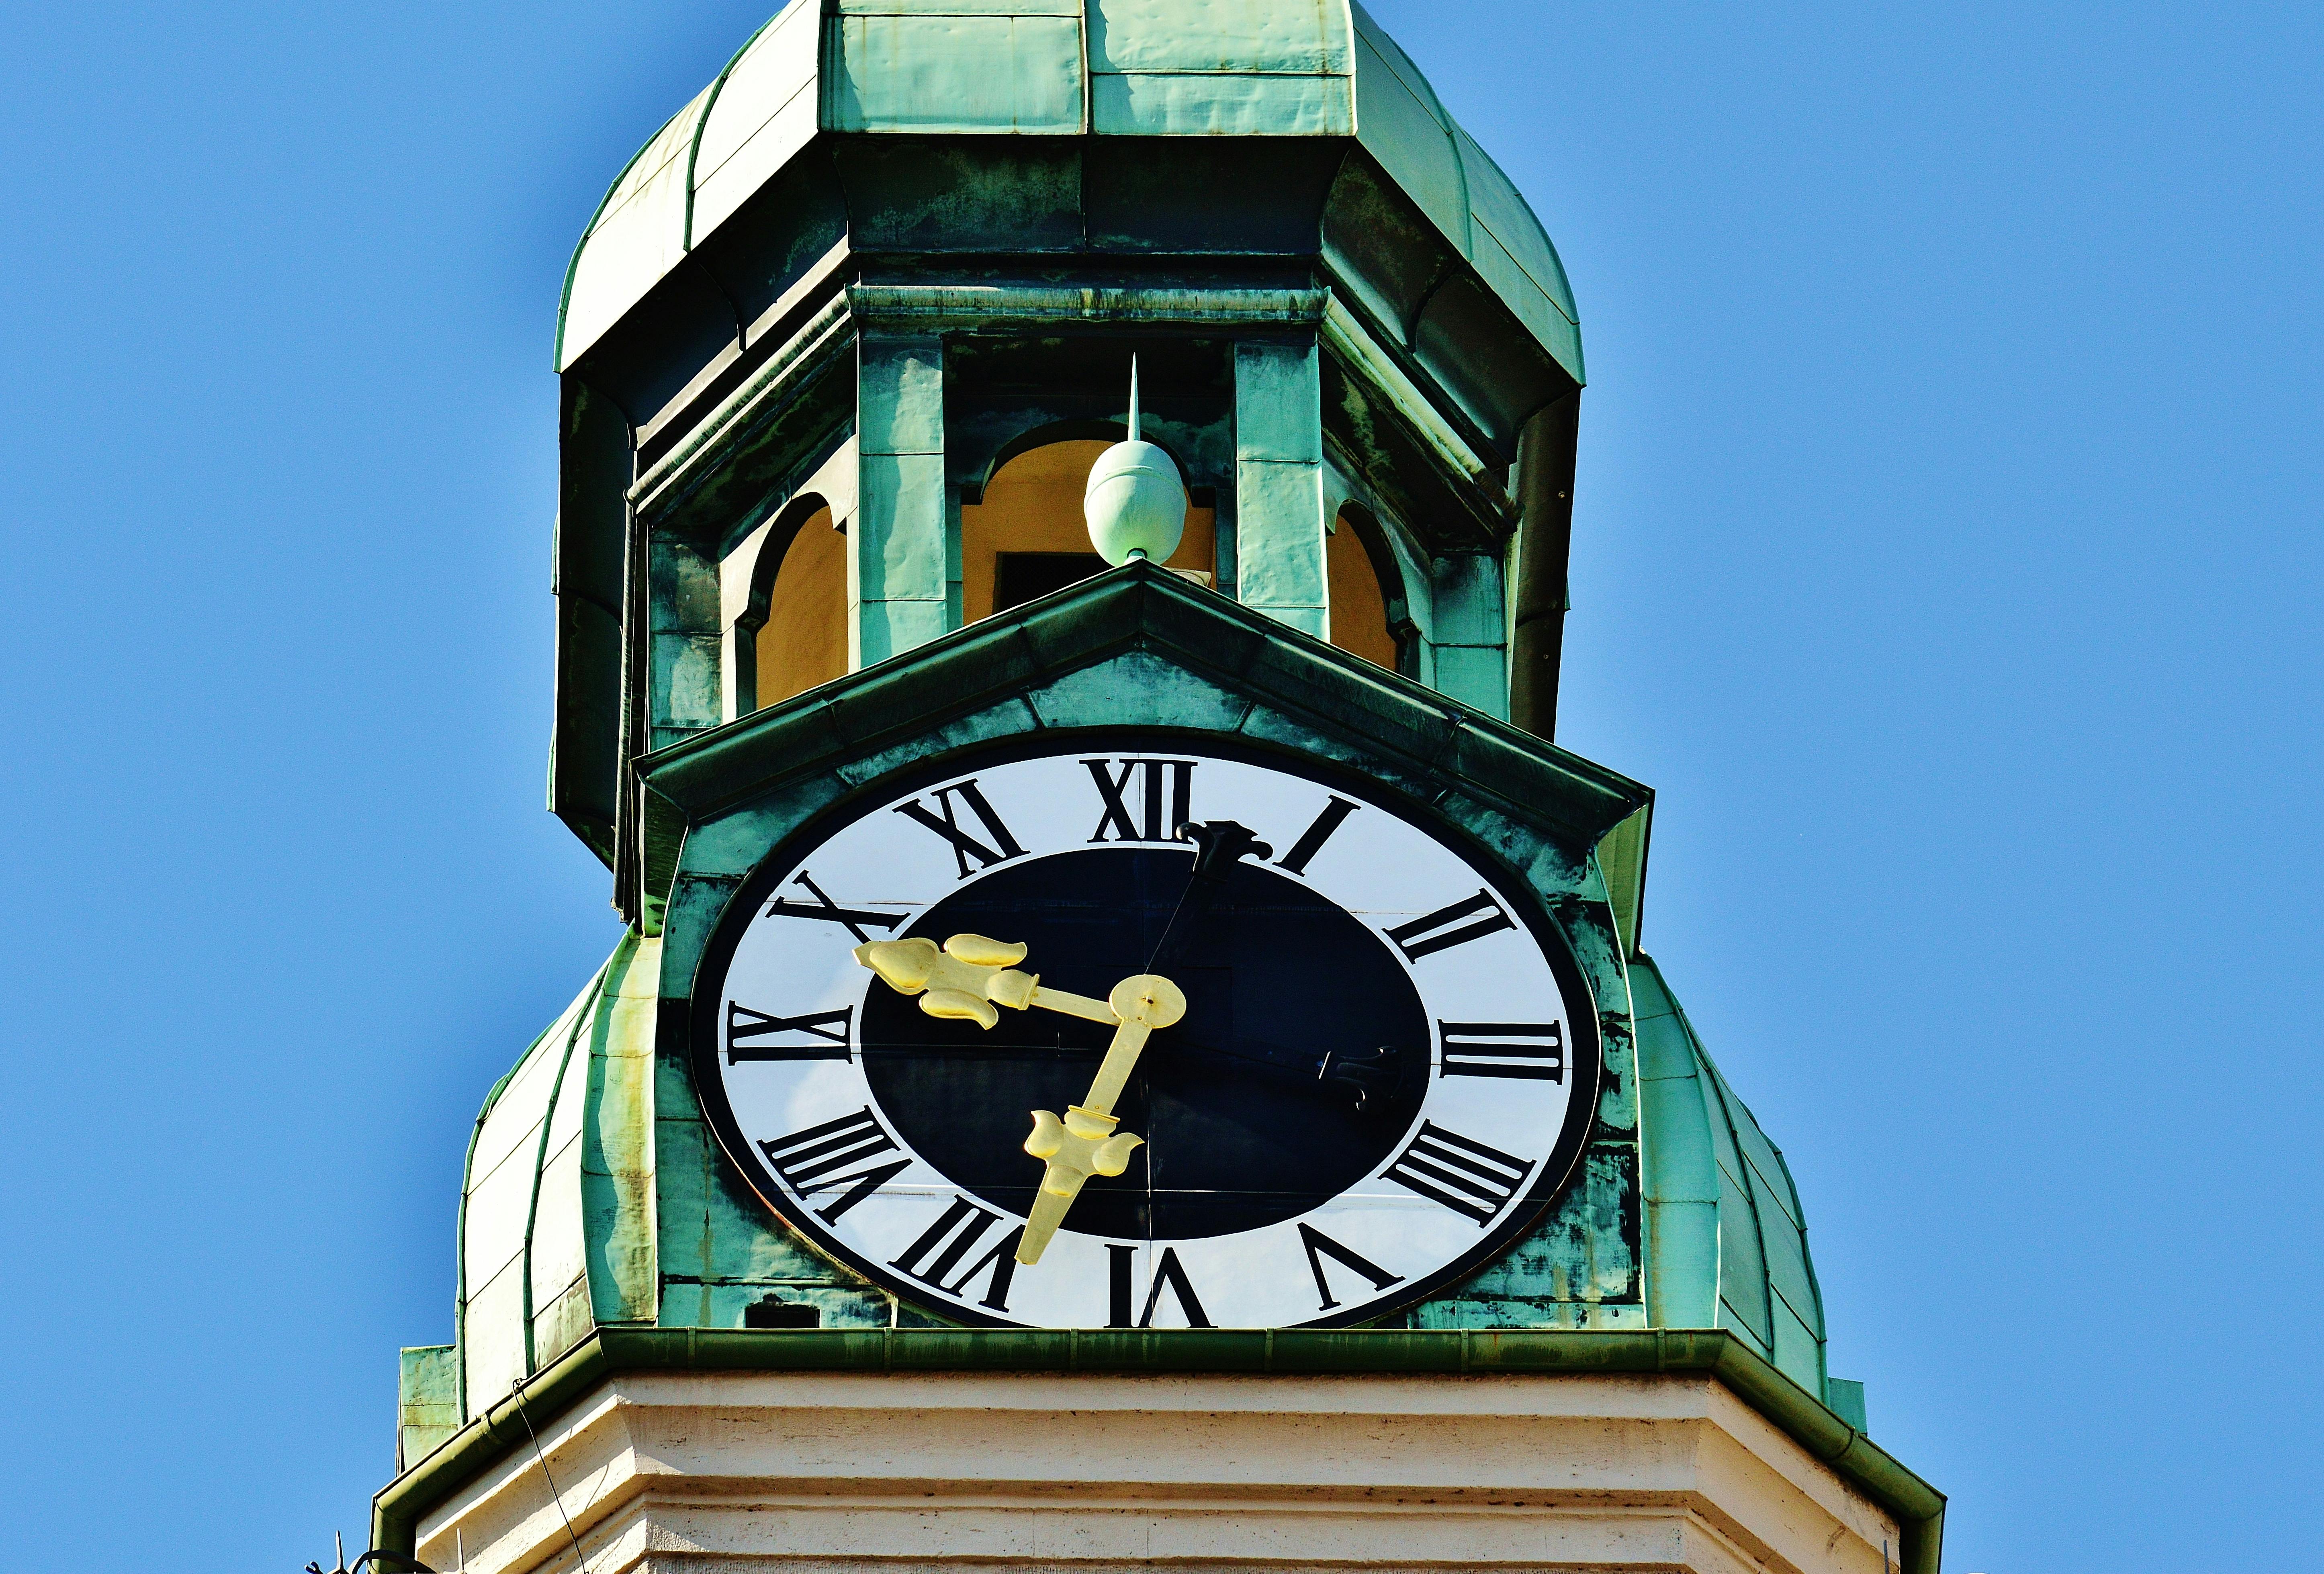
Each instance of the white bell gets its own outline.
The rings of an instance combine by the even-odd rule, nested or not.
[[[1090,473],[1084,495],[1084,512],[1092,542],[1109,566],[1119,566],[1135,557],[1163,564],[1176,549],[1183,536],[1189,500],[1175,463],[1164,449],[1140,439],[1140,415],[1136,359],[1133,355],[1127,440],[1112,446],[1099,456]]]

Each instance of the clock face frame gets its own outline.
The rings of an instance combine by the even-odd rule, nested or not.
[[[693,991],[693,1066],[706,1113],[725,1152],[769,1208],[825,1252],[908,1300],[960,1322],[1043,1327],[1333,1326],[1372,1320],[1454,1283],[1512,1244],[1572,1179],[1593,1117],[1602,1062],[1594,999],[1563,935],[1533,893],[1467,834],[1344,767],[1207,735],[1108,729],[1052,733],[963,753],[872,783],[786,838],[741,886],[707,943]],[[1268,857],[1237,860],[1211,896],[1188,903],[1161,967],[1188,996],[1186,1019],[1154,1034],[1115,1112],[1143,1141],[1120,1176],[1092,1178],[1037,1265],[1012,1259],[1043,1164],[1021,1151],[1034,1111],[1081,1103],[1111,1036],[1105,1026],[1042,1009],[1001,1010],[995,1028],[930,1017],[855,961],[859,943],[971,933],[1031,947],[1019,967],[1048,987],[1096,997],[1148,966],[1189,884],[1194,851],[1170,832],[1188,820],[1239,822],[1268,845]]]

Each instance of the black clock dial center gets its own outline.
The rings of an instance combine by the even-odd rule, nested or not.
[[[1245,1231],[1300,1215],[1360,1183],[1389,1158],[1418,1109],[1429,1066],[1429,1020],[1401,964],[1370,927],[1296,880],[1246,861],[1221,870],[1221,886],[1170,943],[1167,974],[1187,996],[1185,1018],[1152,1037],[1116,1110],[1123,1128],[1147,1139],[1124,1174],[1089,1182],[1064,1228],[1120,1239],[1192,1238]],[[876,986],[866,996],[861,1027],[862,1063],[873,1096],[899,1135],[963,1191],[1014,1213],[1028,1211],[1042,1166],[1020,1150],[1035,1108],[1060,1111],[1082,1100],[1111,1034],[1103,1026],[1042,1010],[1004,1011],[995,1028],[927,1017],[913,999]],[[928,910],[908,933],[937,941],[965,931],[1028,944],[1026,968],[1051,987],[1102,999],[1120,979],[1144,971],[1186,888],[1194,855],[1177,848],[1087,848],[1002,868]]]

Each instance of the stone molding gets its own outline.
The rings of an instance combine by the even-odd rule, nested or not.
[[[1181,1569],[1559,1569],[1863,1573],[1896,1565],[1899,1522],[1706,1373],[1393,1375],[646,1371],[612,1375],[558,1415],[535,1417],[541,1456],[521,1444],[421,1518],[417,1553],[433,1568],[453,1568],[456,1533],[467,1574],[574,1567],[567,1517],[594,1574],[709,1574],[709,1570],[977,1568],[1103,1574],[1166,1563]]]

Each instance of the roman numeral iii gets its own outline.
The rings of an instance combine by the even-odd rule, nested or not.
[[[979,789],[974,778],[937,789],[933,795],[936,807],[932,810],[920,801],[897,806],[894,811],[936,833],[949,844],[956,859],[961,879],[983,868],[1025,855],[1023,849]],[[991,844],[962,827],[954,799],[975,818]]]
[[[1565,1051],[1561,1025],[1440,1021],[1440,1077],[1460,1075],[1544,1080],[1562,1084],[1565,1077]]]
[[[1517,1195],[1536,1165],[1490,1146],[1425,1120],[1418,1133],[1382,1178],[1454,1210],[1485,1228]]]
[[[909,1157],[884,1158],[902,1149],[867,1107],[858,1112],[759,1145],[771,1168],[802,1201],[816,1192],[846,1188],[837,1198],[814,1212],[829,1225],[911,1165]]]
[[[1385,931],[1411,962],[1499,931],[1517,927],[1514,921],[1484,889],[1480,890],[1477,895]]]
[[[750,1062],[824,1060],[848,1060],[853,1007],[792,1017],[778,1017],[730,1002],[726,1020],[727,1058],[729,1066]],[[815,1042],[783,1044],[760,1042],[745,1044],[744,1040],[766,1040],[783,1034],[802,1034]]]
[[[1090,842],[1120,841],[1174,842],[1178,827],[1191,821],[1191,778],[1195,761],[1148,759],[1120,760],[1084,759],[1102,803],[1102,816]],[[1133,778],[1139,782],[1135,795],[1130,789]]]

